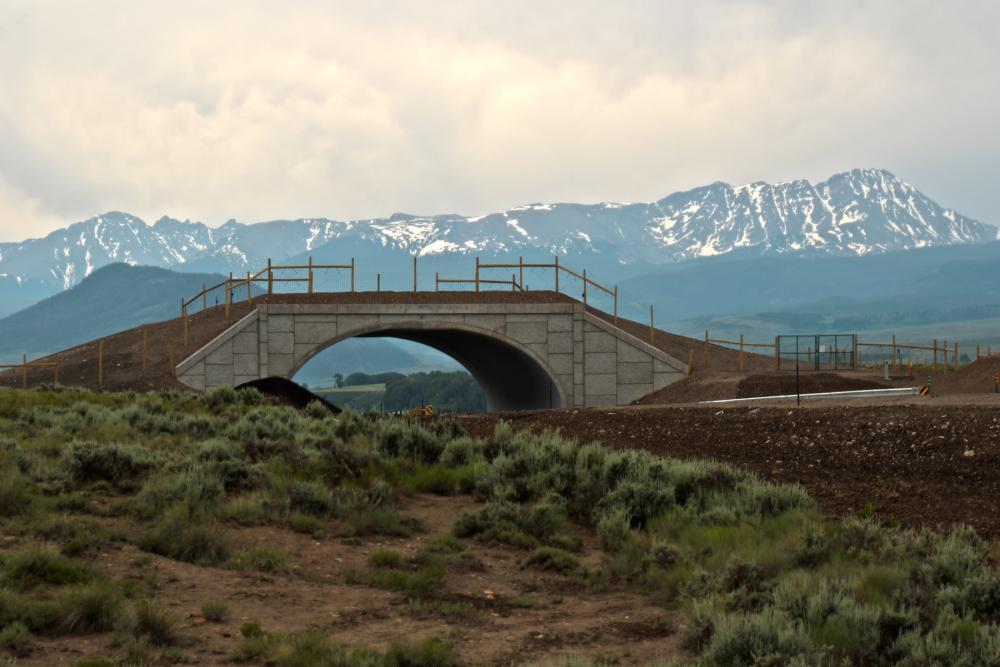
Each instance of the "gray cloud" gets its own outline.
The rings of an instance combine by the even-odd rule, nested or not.
[[[885,166],[968,215],[996,223],[994,184],[1000,174],[998,118],[1000,49],[990,34],[1000,19],[1000,5],[988,2],[595,2],[278,3],[264,2],[81,3],[0,1],[0,241],[35,236],[106,209],[127,209],[149,219],[165,214],[219,223],[230,217],[249,220],[306,215],[351,218],[402,211],[480,213],[530,201],[647,200],[706,182],[814,178],[856,166]]]

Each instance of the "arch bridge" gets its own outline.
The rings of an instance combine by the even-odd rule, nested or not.
[[[591,312],[582,303],[556,292],[507,293],[483,292],[456,298],[452,292],[430,292],[406,294],[382,292],[341,294],[273,295],[262,299],[251,312],[175,367],[178,380],[199,391],[218,385],[233,386],[269,376],[291,377],[310,359],[325,348],[351,337],[392,337],[410,340],[438,349],[463,365],[483,388],[490,411],[623,405],[684,377],[685,364]]]

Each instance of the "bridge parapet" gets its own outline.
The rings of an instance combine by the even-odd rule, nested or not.
[[[313,355],[346,338],[381,336],[397,337],[424,343],[444,352],[466,367],[484,389],[491,410],[561,407],[605,406],[626,404],[685,376],[683,363],[604,320],[586,312],[585,305],[571,300],[549,303],[396,303],[374,304],[323,303],[260,303],[255,310],[178,365],[177,375],[181,382],[199,390],[219,385],[233,386],[266,376],[292,377]]]

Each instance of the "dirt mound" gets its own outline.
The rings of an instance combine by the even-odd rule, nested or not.
[[[693,374],[636,400],[632,405],[655,405],[689,403],[695,403],[707,400],[718,400],[737,397],[739,385],[745,375],[734,373],[711,372],[701,371]]]
[[[819,407],[807,409],[754,407],[658,407],[548,411],[470,416],[459,419],[475,437],[490,436],[498,419],[508,419],[514,428],[557,429],[565,436],[584,442],[596,439],[607,446],[624,449],[643,448],[660,455],[688,459],[713,459],[739,465],[777,482],[803,484],[830,516],[856,513],[870,503],[877,513],[915,527],[968,523],[990,538],[1000,536],[1000,434],[996,407],[894,405],[874,407]]]
[[[995,392],[995,374],[1000,371],[1000,357],[986,357],[978,360],[946,375],[938,373],[933,380],[933,387],[935,395],[970,394],[991,393]]]
[[[771,374],[751,375],[740,381],[737,390],[737,397],[743,398],[795,394],[797,389],[803,393],[811,393],[849,391],[889,388],[891,385],[868,379],[840,375],[835,373],[813,372],[800,374],[798,385],[794,374]]]
[[[338,414],[342,412],[341,408],[290,380],[280,377],[269,377],[237,385],[237,389],[244,388],[254,388],[268,396],[273,397],[286,404],[301,409],[313,402],[318,402],[334,414]]]

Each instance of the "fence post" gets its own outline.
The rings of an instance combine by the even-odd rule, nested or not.
[[[932,374],[937,372],[937,339],[934,339],[932,345],[933,351],[932,358],[933,356],[932,369]]]
[[[103,386],[103,352],[104,344],[102,339],[98,344],[98,386],[101,387]]]
[[[942,341],[943,361],[944,362],[943,369],[943,374],[947,376],[948,370],[948,345],[946,339]]]
[[[377,273],[377,292],[380,292],[380,273]]]
[[[523,256],[519,256],[519,269],[518,280],[523,292],[524,279],[523,278]]]
[[[739,370],[741,373],[744,369],[744,336],[741,332],[740,336],[739,359]]]
[[[25,390],[27,389],[27,361],[26,352],[22,356],[22,389]]]
[[[440,291],[439,288],[439,272],[435,272],[435,290],[436,292]]]
[[[893,372],[896,373],[896,360],[897,350],[896,341],[896,337],[894,334],[892,337],[892,356],[891,367]]]
[[[417,258],[416,253],[413,257],[413,292],[417,292]]]
[[[616,326],[618,323],[618,287],[617,283],[614,287],[614,319]]]
[[[516,274],[512,274],[511,284],[512,288],[512,292],[516,292]]]
[[[350,278],[351,290],[352,294],[355,290],[355,257],[351,257],[351,267],[350,269],[351,273]]]
[[[267,263],[268,283],[267,294],[272,296],[273,292],[273,279],[272,262],[271,258],[268,258]]]
[[[311,294],[313,293],[314,282],[312,265],[313,263],[311,255],[308,259],[308,275],[307,279],[308,289],[308,293]]]
[[[480,290],[480,261],[479,256],[476,257],[475,272],[475,291],[478,293]]]
[[[143,329],[143,337],[142,360],[142,368],[144,374],[147,368],[148,339],[148,330]]]
[[[251,287],[251,272],[247,271],[247,302],[248,306],[252,304]]]
[[[181,315],[183,322],[183,334],[184,348],[187,349],[188,345],[188,326],[189,328],[186,306],[182,297],[181,304]]]
[[[232,279],[232,272],[230,272],[229,277],[226,283],[226,293],[224,302],[225,306],[225,318],[227,322],[229,319],[230,308],[232,296],[231,297]]]
[[[559,290],[559,258],[557,254],[554,259],[554,268],[555,286],[555,290],[558,294]]]
[[[957,370],[959,363],[959,355],[958,342],[954,343],[953,360],[953,367]]]
[[[586,307],[587,304],[587,278],[586,269],[584,268],[582,272],[583,278],[583,302]]]
[[[203,309],[204,310],[208,309],[207,308],[207,288],[206,284],[203,283],[202,295]]]
[[[704,368],[709,368],[709,333],[706,328],[704,336],[704,345],[703,356]]]

